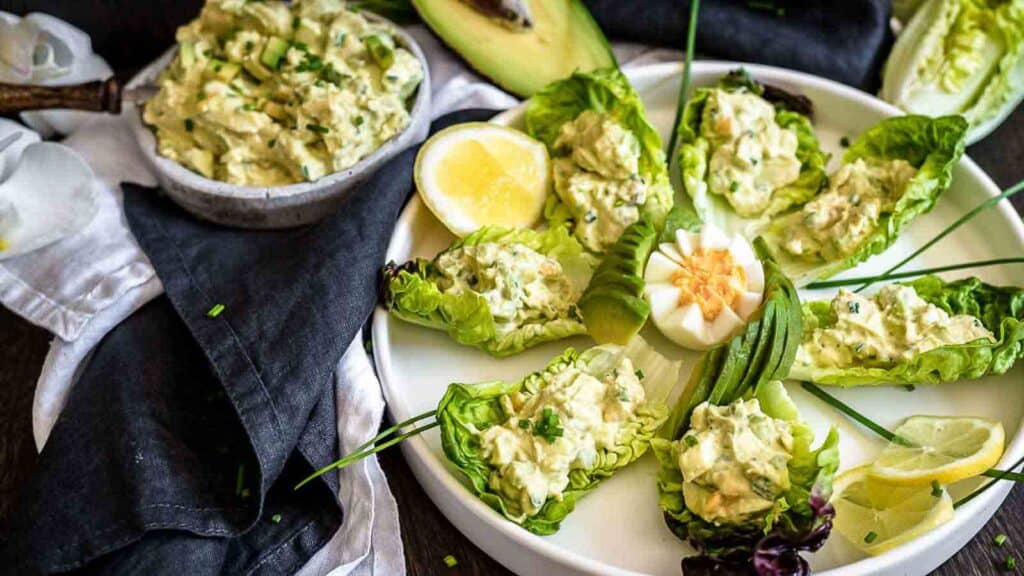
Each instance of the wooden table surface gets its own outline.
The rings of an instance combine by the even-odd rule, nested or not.
[[[0,526],[17,500],[19,493],[30,480],[37,457],[31,433],[31,412],[33,392],[51,337],[47,332],[26,322],[5,309],[0,307]],[[382,455],[382,464],[400,508],[407,564],[410,575],[455,574],[477,574],[500,575],[510,573],[472,544],[447,521],[430,501],[412,475],[399,450],[393,448]],[[935,572],[944,576],[979,575],[1007,573],[1001,568],[1007,556],[1012,555],[1024,566],[1024,488],[1018,486],[986,527],[961,551]],[[967,153],[1004,189],[1024,177],[1024,106],[995,133],[981,143],[970,148]],[[1009,537],[1008,543],[999,549],[992,544],[993,538],[1001,532]],[[442,559],[452,554],[459,562],[456,568],[448,569]],[[1018,211],[1024,213],[1024,197],[1018,197],[1014,203]]]

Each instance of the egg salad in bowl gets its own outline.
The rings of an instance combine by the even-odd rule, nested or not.
[[[160,92],[146,104],[143,119],[156,132],[159,153],[208,178],[245,186],[277,186],[312,180],[350,167],[402,131],[411,122],[407,103],[423,79],[423,67],[411,52],[396,43],[393,26],[345,7],[342,2],[326,0],[301,0],[293,3],[208,0],[198,18],[177,31],[178,54],[157,80]]]

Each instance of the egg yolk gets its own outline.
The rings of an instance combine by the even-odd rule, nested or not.
[[[736,308],[740,297],[746,288],[746,276],[742,267],[738,266],[728,250],[709,250],[700,247],[688,256],[684,256],[682,266],[672,274],[672,284],[680,289],[679,303],[682,308],[696,302],[701,310],[705,319],[709,321],[714,320],[722,311],[724,307]]]

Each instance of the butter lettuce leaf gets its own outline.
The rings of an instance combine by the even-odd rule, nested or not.
[[[679,467],[680,439],[685,430],[679,431],[675,440],[656,438],[650,443],[659,463],[658,481],[659,503],[669,527],[679,538],[689,541],[700,553],[699,557],[684,559],[684,572],[689,561],[692,568],[714,568],[731,573],[754,573],[754,565],[765,567],[804,567],[784,573],[809,574],[807,564],[798,552],[818,550],[829,536],[834,511],[827,502],[831,495],[833,478],[839,466],[838,431],[833,427],[818,448],[813,448],[814,434],[808,425],[803,421],[781,382],[773,380],[760,386],[754,394],[766,415],[789,422],[793,435],[792,458],[788,464],[791,486],[778,500],[771,510],[740,525],[716,525],[706,521],[690,511],[686,506],[682,488],[684,479]]]
[[[942,309],[950,315],[963,314],[974,316],[997,337],[995,341],[981,339],[964,344],[939,347],[920,354],[906,361],[880,365],[857,365],[838,368],[795,363],[788,377],[822,384],[848,387],[887,384],[932,384],[979,378],[991,374],[1005,374],[1024,353],[1024,290],[1014,287],[1000,287],[987,284],[974,277],[948,282],[933,275],[902,284],[911,287],[924,300]],[[815,301],[804,304],[804,322],[808,330],[835,325],[829,301]]]
[[[680,174],[684,190],[701,220],[712,222],[728,233],[738,233],[753,238],[769,219],[794,207],[802,205],[817,195],[826,180],[825,166],[829,156],[821,150],[809,117],[810,103],[802,97],[789,94],[777,88],[769,88],[756,81],[744,69],[732,72],[721,79],[716,88],[732,92],[744,91],[762,96],[776,107],[775,121],[782,127],[796,132],[798,143],[796,156],[801,162],[800,177],[795,181],[774,191],[771,203],[758,218],[744,218],[737,213],[726,198],[710,192],[707,184],[709,157],[712,151],[708,140],[700,135],[703,112],[712,88],[698,88],[685,105],[678,129]]]
[[[527,323],[505,331],[500,331],[485,298],[481,294],[468,290],[457,294],[445,293],[438,284],[441,277],[434,261],[419,258],[400,265],[389,263],[383,270],[382,297],[385,307],[393,314],[404,321],[447,332],[451,338],[462,344],[476,347],[498,357],[512,355],[539,344],[585,333],[585,327],[574,306],[569,316],[544,322]],[[546,231],[485,227],[456,242],[445,251],[491,242],[502,244],[521,244],[558,261],[579,295],[586,286],[596,262],[564,228],[553,228]]]
[[[648,192],[643,211],[660,229],[672,204],[673,189],[669,183],[667,166],[660,136],[647,117],[641,100],[624,75],[617,69],[602,69],[589,72],[576,72],[566,79],[552,83],[530,98],[525,115],[525,126],[528,134],[545,143],[552,152],[562,126],[587,110],[609,114],[630,131],[637,139],[640,145],[639,174],[648,185]],[[551,194],[544,211],[550,225],[564,224],[572,217],[555,194]]]
[[[1024,98],[1024,0],[928,0],[919,6],[896,42],[885,66],[880,97],[910,113],[934,116],[960,114],[970,123],[967,144],[975,143],[996,128]]]
[[[778,218],[765,229],[764,237],[775,257],[798,286],[803,285],[813,280],[826,278],[853,267],[886,250],[915,218],[930,211],[940,196],[951,184],[953,169],[964,151],[967,122],[959,116],[932,118],[921,116],[904,116],[885,119],[862,134],[853,142],[844,154],[843,161],[848,164],[862,158],[865,162],[903,159],[916,169],[915,175],[909,180],[891,212],[883,212],[876,227],[849,256],[830,261],[818,257],[804,258],[791,255],[780,247],[787,227],[798,225],[802,214],[798,212]]]
[[[574,509],[576,502],[620,469],[637,460],[649,448],[650,440],[665,418],[665,406],[655,403],[641,405],[637,410],[637,419],[625,427],[615,447],[598,451],[594,466],[589,469],[576,469],[571,472],[569,484],[559,499],[549,498],[535,515],[516,514],[517,505],[490,487],[490,478],[493,468],[483,455],[479,440],[479,433],[493,426],[501,425],[510,417],[502,407],[501,397],[521,391],[538,391],[545,385],[544,374],[557,374],[572,365],[599,379],[617,366],[624,352],[619,346],[598,346],[579,353],[571,348],[549,362],[545,368],[516,382],[490,382],[479,384],[451,384],[436,410],[440,425],[443,450],[450,462],[465,475],[473,492],[486,504],[509,520],[536,534],[547,535],[555,533],[563,519]]]

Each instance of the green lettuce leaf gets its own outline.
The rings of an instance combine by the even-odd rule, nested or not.
[[[585,327],[578,314],[541,323],[529,323],[503,333],[499,331],[485,298],[476,292],[466,291],[459,294],[444,293],[438,285],[439,275],[433,260],[416,259],[399,266],[392,263],[384,267],[383,300],[385,307],[402,320],[434,329],[446,331],[452,339],[462,344],[476,347],[498,357],[513,355],[538,344],[585,333]],[[445,252],[462,247],[491,242],[506,244],[521,244],[559,261],[578,294],[582,293],[588,282],[595,264],[594,260],[564,228],[553,228],[543,232],[529,229],[509,229],[498,227],[485,227],[456,242]]]
[[[655,403],[648,403],[638,408],[636,421],[628,425],[620,436],[621,443],[611,449],[599,451],[594,468],[572,470],[569,484],[560,499],[549,498],[536,514],[527,516],[516,513],[516,504],[508,501],[488,485],[493,468],[483,456],[478,438],[481,431],[503,423],[509,416],[501,406],[501,398],[505,395],[521,391],[538,391],[545,385],[544,374],[557,374],[570,366],[575,366],[599,379],[620,363],[624,349],[617,346],[598,346],[579,353],[570,348],[550,362],[544,369],[516,382],[490,382],[479,384],[451,384],[438,406],[437,419],[440,424],[442,444],[446,456],[468,479],[474,493],[495,511],[533,533],[543,535],[556,533],[563,519],[574,509],[576,502],[621,468],[637,460],[648,448],[650,440],[665,418],[665,406]]]
[[[966,136],[969,144],[978,141],[998,126],[1024,98],[1024,0],[929,0],[921,5],[898,38],[885,66],[880,97],[910,113],[936,116],[962,114],[971,126]]]
[[[779,499],[773,509],[743,525],[717,525],[707,522],[686,508],[682,490],[684,479],[679,467],[680,440],[653,439],[651,443],[652,450],[659,462],[658,482],[659,504],[665,514],[667,524],[679,538],[689,541],[704,554],[735,560],[749,559],[758,543],[769,534],[794,542],[802,541],[828,521],[828,514],[823,514],[819,503],[826,502],[831,494],[832,480],[839,466],[838,431],[832,427],[820,446],[813,448],[814,433],[804,421],[780,381],[774,380],[761,385],[755,394],[765,415],[789,422],[793,435],[793,457],[788,464],[791,486]],[[684,429],[676,435],[681,439]]]
[[[800,102],[800,97],[788,94],[774,87],[768,94],[766,88],[740,69],[722,78],[716,87],[731,92],[744,91],[762,95],[776,106],[776,122],[781,126],[792,130],[797,134],[798,144],[796,155],[801,162],[800,176],[797,180],[774,192],[772,202],[760,217],[745,218],[737,214],[726,198],[709,192],[707,183],[710,143],[700,135],[704,107],[711,92],[711,88],[698,88],[687,102],[678,128],[680,173],[684,190],[701,219],[712,222],[728,233],[739,233],[752,238],[773,216],[805,203],[817,195],[826,179],[825,167],[829,156],[822,152],[808,116],[803,113],[786,108]]]
[[[573,120],[583,111],[590,110],[609,114],[634,134],[640,145],[639,172],[649,187],[643,211],[660,229],[672,204],[673,189],[669,183],[667,166],[660,136],[647,117],[641,100],[624,75],[617,69],[603,69],[590,72],[576,72],[568,78],[551,84],[530,98],[524,120],[527,133],[546,144],[552,153],[562,125]],[[565,223],[571,219],[571,215],[555,194],[550,194],[545,210],[545,215],[552,226]]]
[[[793,365],[789,378],[812,381],[821,384],[843,386],[857,386],[887,384],[931,384],[978,378],[991,374],[1002,374],[1009,370],[1024,353],[1024,290],[1013,287],[999,287],[988,285],[973,277],[947,283],[935,276],[928,276],[903,284],[914,289],[921,298],[952,315],[967,314],[979,319],[998,339],[994,342],[984,339],[960,345],[945,346],[922,353],[908,361],[879,366],[853,366],[841,368],[826,368],[798,363]],[[816,301],[804,304],[804,321],[809,331],[819,327],[828,327],[835,322],[828,301]]]
[[[764,236],[775,257],[798,286],[816,279],[823,279],[855,266],[875,255],[884,252],[916,217],[932,210],[941,193],[951,184],[953,169],[963,153],[967,122],[958,116],[932,118],[921,116],[903,116],[884,120],[859,136],[844,153],[843,162],[850,163],[859,159],[881,161],[902,159],[914,166],[917,172],[909,181],[892,211],[883,213],[876,228],[853,253],[846,257],[831,261],[816,257],[806,259],[790,255],[779,246],[786,229],[799,223],[802,213],[796,212],[777,219],[766,228]]]

